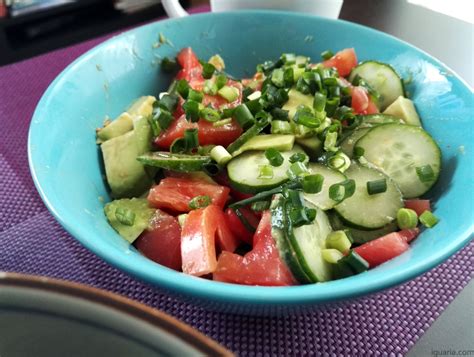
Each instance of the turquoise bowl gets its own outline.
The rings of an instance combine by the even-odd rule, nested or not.
[[[250,314],[272,314],[280,312],[290,312],[355,298],[395,286],[418,276],[441,263],[469,242],[473,234],[474,222],[472,209],[474,133],[472,89],[447,67],[424,52],[389,35],[351,23],[292,13],[261,11],[243,11],[231,13],[204,14],[153,23],[121,34],[92,49],[68,66],[51,84],[38,104],[31,123],[28,147],[30,167],[37,189],[49,209],[66,230],[87,248],[112,265],[140,279],[165,290],[222,311]],[[225,59],[228,71],[235,76],[249,76],[257,64],[266,59],[277,58],[283,51],[303,54],[317,60],[322,51],[354,47],[360,60],[375,59],[390,63],[406,78],[412,79],[406,88],[414,101],[426,128],[440,145],[443,156],[443,167],[440,180],[428,195],[434,202],[434,213],[441,219],[438,225],[422,233],[412,245],[410,251],[377,268],[350,278],[326,283],[291,287],[259,287],[235,285],[200,279],[170,270],[143,257],[109,226],[103,213],[103,205],[109,198],[101,167],[100,153],[95,142],[95,128],[99,127],[106,116],[115,117],[139,96],[158,93],[169,86],[170,77],[161,73],[158,63],[160,58],[175,55],[180,48],[192,46],[202,59],[219,52]],[[172,44],[154,46],[161,32]]]

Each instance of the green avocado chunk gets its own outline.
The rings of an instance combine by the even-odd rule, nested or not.
[[[120,136],[132,130],[133,128],[133,123],[132,116],[128,113],[124,112],[116,119],[112,121],[107,125],[97,131],[98,142],[104,142],[115,137]]]
[[[148,201],[145,199],[131,198],[133,199],[123,199],[115,200],[105,205],[104,210],[106,217],[113,228],[126,240],[131,243],[148,227],[150,221],[156,210],[148,206]]]

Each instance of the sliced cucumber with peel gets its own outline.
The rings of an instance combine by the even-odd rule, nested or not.
[[[368,128],[372,127],[376,125],[384,124],[393,123],[403,124],[404,123],[403,119],[394,115],[384,114],[368,114],[370,115],[366,115],[360,116],[361,119],[361,123],[358,128]]]
[[[341,142],[340,147],[342,152],[348,156],[350,158],[354,157],[353,156],[353,150],[355,143],[371,129],[367,127],[363,127],[365,128],[359,128],[355,130]]]
[[[381,172],[375,169],[353,163],[345,173],[348,179],[353,179],[356,185],[355,192],[353,195],[334,207],[334,208],[344,221],[355,227],[363,229],[376,229],[381,228],[395,220],[398,210],[404,206],[401,193],[394,181]],[[372,195],[369,195],[367,191],[367,182],[372,181],[379,180],[386,179],[387,189],[385,192]]]
[[[329,187],[334,184],[344,181],[346,178],[346,176],[338,171],[331,169],[324,165],[316,163],[309,163],[308,168],[312,174],[321,174],[324,178],[322,189],[319,193],[311,194],[305,193],[303,197],[304,197],[305,201],[309,202],[315,205],[319,208],[323,210],[327,210],[332,208],[335,206],[336,202],[332,200],[329,196]]]
[[[363,79],[376,91],[380,94],[380,98],[378,102],[379,109],[383,110],[396,100],[400,96],[404,96],[404,90],[403,81],[394,69],[388,64],[375,61],[365,61],[355,67],[351,72],[349,79],[351,82],[355,77],[357,75]]]
[[[233,188],[241,192],[248,193],[255,193],[267,190],[275,187],[283,183],[288,180],[287,171],[291,165],[289,161],[290,156],[296,153],[305,153],[298,145],[294,145],[292,150],[280,152],[284,159],[283,165],[275,167],[271,166],[272,173],[271,177],[261,175],[260,168],[264,165],[270,166],[270,164],[266,157],[264,151],[247,151],[232,159],[227,165],[227,169],[230,183]]]
[[[441,164],[441,152],[438,146],[430,135],[420,127],[411,125],[391,124],[385,124],[370,129],[368,133],[358,140],[355,146],[360,147],[364,150],[364,156],[368,161],[382,170],[396,182],[403,194],[404,198],[414,198],[422,195],[430,189],[436,181],[439,175]],[[429,182],[422,182],[418,176],[415,168],[430,165],[433,171],[434,175],[433,179]]]

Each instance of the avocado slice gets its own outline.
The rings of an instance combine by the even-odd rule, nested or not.
[[[233,157],[237,156],[245,151],[254,150],[265,150],[270,148],[274,148],[280,151],[288,151],[292,149],[294,144],[295,139],[294,135],[280,134],[266,134],[262,135],[258,135],[251,138],[246,142],[237,150],[232,154]]]
[[[112,121],[108,124],[101,128],[97,132],[98,142],[101,143],[118,136],[125,134],[133,129],[133,122],[132,117],[128,112],[124,112],[116,119]]]
[[[136,160],[138,156],[150,150],[152,135],[150,125],[146,117],[140,116],[134,120],[134,130],[106,141],[101,146],[107,180],[112,192],[112,196],[117,198],[139,196],[151,186],[152,182],[151,175],[147,172],[142,164]]]
[[[156,100],[157,99],[153,96],[143,96],[139,98],[129,107],[127,111],[132,117],[143,116],[143,117],[147,117],[151,115],[153,110],[153,104]]]
[[[148,201],[145,199],[131,198],[133,199],[123,199],[115,200],[105,205],[104,210],[107,219],[113,228],[126,240],[131,243],[148,227],[150,221],[156,210],[148,206]],[[124,212],[128,213],[130,217],[134,217],[127,222],[121,219],[120,213],[124,213]]]
[[[287,93],[289,98],[287,102],[283,105],[282,109],[288,111],[289,118],[292,120],[297,110],[298,106],[303,105],[313,109],[313,104],[314,98],[310,95],[306,95],[300,92],[293,88]]]
[[[399,96],[396,100],[387,107],[383,113],[383,114],[387,114],[392,115],[401,119],[407,124],[413,125],[421,127],[421,122],[416,110],[413,102],[409,99],[402,96]]]

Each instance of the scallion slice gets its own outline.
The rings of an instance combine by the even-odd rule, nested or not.
[[[316,112],[323,112],[325,108],[326,104],[326,98],[322,93],[316,92],[314,98],[313,103],[313,107]]]
[[[367,193],[370,195],[378,194],[381,193],[386,192],[387,188],[387,183],[385,178],[377,180],[369,181],[366,183],[367,187]]]
[[[425,227],[430,228],[431,228],[436,225],[439,221],[439,219],[433,214],[429,211],[426,211],[422,213],[419,218],[420,221]]]
[[[199,103],[195,101],[189,100],[188,100],[183,104],[183,108],[187,120],[193,122],[197,122],[199,119],[199,111],[200,113],[199,107]]]
[[[293,132],[291,125],[288,121],[278,120],[273,120],[271,123],[271,133],[274,134],[292,134]]]
[[[164,94],[157,103],[158,107],[159,107],[168,111],[172,113],[176,108],[178,104],[179,100],[178,96],[173,94]]]
[[[218,89],[220,89],[225,86],[228,80],[227,76],[224,75],[224,74],[220,74],[216,76],[215,83]]]
[[[273,169],[271,165],[258,165],[259,170],[259,174],[258,178],[261,179],[269,179],[273,178]]]
[[[279,68],[272,71],[271,80],[274,85],[278,87],[283,87],[285,83],[284,78],[284,70],[281,68]]]
[[[294,162],[287,171],[287,176],[292,180],[298,177],[306,174],[309,172],[306,166],[301,162]]]
[[[271,165],[277,167],[282,165],[284,161],[284,159],[280,152],[274,148],[270,148],[265,150],[265,156]]]
[[[188,93],[188,100],[191,100],[196,102],[201,103],[203,99],[203,93],[192,89],[190,89]]]
[[[174,119],[171,113],[168,111],[161,108],[157,108],[153,113],[153,120],[157,122],[161,130],[166,130]]]
[[[212,95],[216,95],[218,89],[216,84],[211,80],[206,80],[204,83],[203,91],[205,94]]]
[[[210,79],[213,75],[216,69],[214,65],[210,63],[202,63],[202,74],[203,78],[208,79]]]
[[[332,51],[328,50],[321,52],[321,56],[323,60],[327,60],[334,56],[334,53]]]
[[[339,152],[329,158],[328,161],[328,166],[331,168],[343,173],[350,167],[351,163],[350,158],[342,152]]]
[[[324,182],[324,178],[322,175],[318,174],[310,174],[312,175],[307,175],[303,177],[302,185],[304,193],[314,194],[319,193],[322,189],[323,184]]]
[[[289,162],[292,163],[299,162],[303,162],[307,159],[307,155],[301,152],[297,152],[289,157]]]
[[[218,111],[209,107],[202,109],[199,114],[201,118],[209,122],[214,122],[212,123],[219,121],[220,117],[220,115]]]
[[[233,116],[237,121],[242,128],[245,129],[251,126],[255,123],[255,119],[248,107],[244,104],[241,104],[235,108],[233,114]]]
[[[344,256],[339,250],[335,249],[322,249],[321,252],[323,259],[327,262],[331,264],[335,264]]]
[[[198,130],[197,128],[194,128],[190,129],[186,129],[184,133],[184,139],[186,142],[186,151],[190,151],[198,147],[199,145],[198,134]]]
[[[227,119],[223,119],[213,123],[214,128],[215,127],[218,127],[226,125],[232,123],[232,118],[225,118]]]
[[[217,94],[223,98],[228,102],[232,102],[236,100],[239,96],[239,91],[237,88],[225,85],[217,91]]]
[[[351,246],[351,242],[344,231],[340,230],[336,231],[334,231],[330,233],[326,239],[326,246],[330,248],[336,249],[342,253],[346,253],[350,250]]]
[[[342,202],[345,199],[350,197],[354,194],[356,186],[355,181],[352,179],[348,179],[341,182],[331,185],[329,189],[329,197],[333,200],[338,203]]]
[[[178,66],[176,60],[166,57],[164,57],[161,61],[161,69],[165,72],[172,72],[176,70]]]
[[[199,195],[201,196],[197,196],[190,200],[189,204],[189,208],[191,209],[195,209],[204,208],[208,206],[212,203],[212,200],[210,196],[206,195]]]
[[[309,128],[314,128],[312,129],[318,128],[321,123],[321,119],[320,121],[313,113],[312,110],[306,107],[302,106],[303,107],[298,108],[293,118],[293,121],[298,124],[300,124]]]
[[[416,227],[418,223],[418,218],[417,214],[414,210],[406,208],[402,208],[398,210],[397,215],[397,224],[400,229],[411,229]]]
[[[258,201],[251,204],[251,209],[255,212],[261,212],[266,210],[270,208],[270,201]]]
[[[177,92],[185,99],[187,99],[190,87],[188,82],[184,79],[179,79],[181,80],[177,81],[176,88]]]
[[[416,172],[420,181],[424,183],[428,183],[432,182],[435,178],[435,174],[430,164],[422,166],[416,167]]]
[[[211,158],[221,165],[224,165],[232,159],[232,155],[222,146],[218,145],[211,149],[210,154]]]

